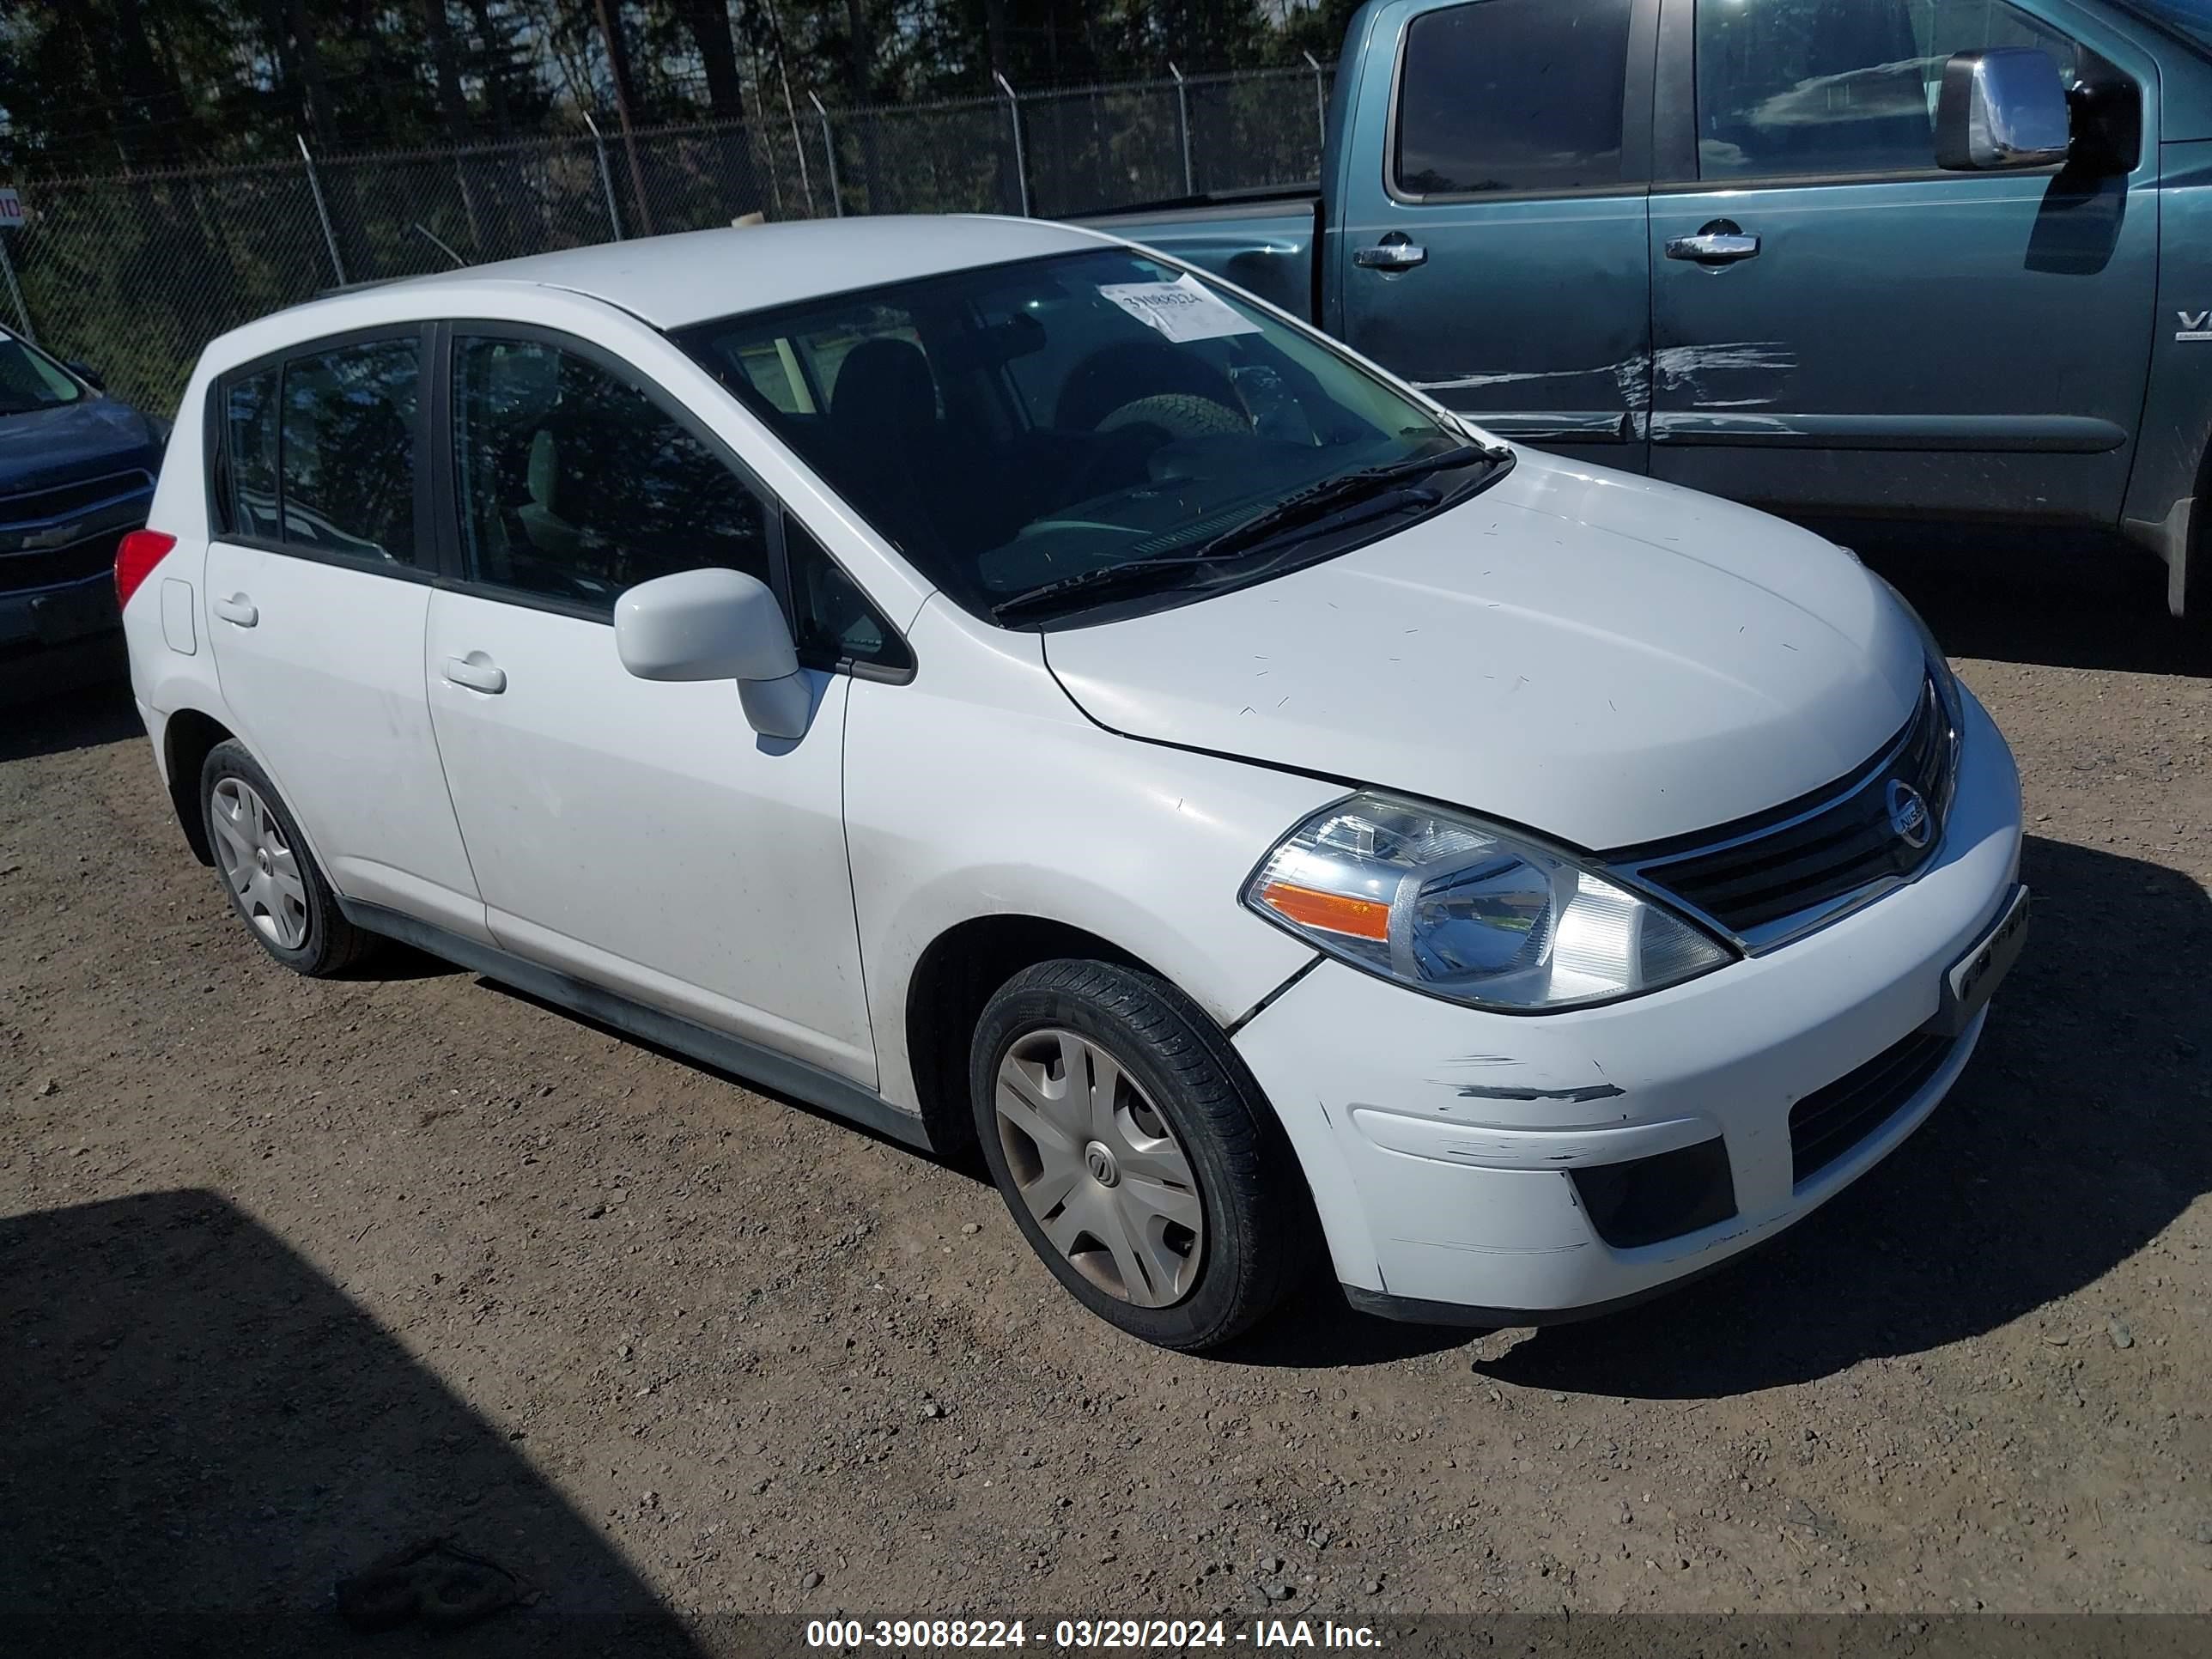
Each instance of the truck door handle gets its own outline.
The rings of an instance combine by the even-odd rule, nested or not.
[[[1743,233],[1738,225],[1729,220],[1717,220],[1707,224],[1694,234],[1670,239],[1664,246],[1667,258],[1689,261],[1709,266],[1724,265],[1756,257],[1761,249],[1759,235]]]
[[[447,658],[443,664],[443,675],[449,682],[489,695],[498,695],[505,690],[507,680],[504,672],[484,658],[481,653],[472,653],[469,658]]]
[[[1428,256],[1425,247],[1413,243],[1403,233],[1393,233],[1383,238],[1378,245],[1355,249],[1353,256],[1355,264],[1362,268],[1396,270],[1408,270],[1424,264]]]
[[[245,595],[240,594],[227,598],[216,598],[210,601],[210,608],[218,617],[242,629],[251,629],[258,624],[258,609]]]

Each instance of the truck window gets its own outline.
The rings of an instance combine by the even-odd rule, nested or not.
[[[1886,174],[1933,168],[1933,117],[1945,62],[1955,52],[1999,46],[2040,48],[2051,57],[2069,84],[2079,69],[2075,45],[2002,0],[1698,0],[1696,10],[1696,73],[1700,177],[1706,179],[1792,175]]]
[[[1562,191],[1619,184],[1631,0],[1480,0],[1416,18],[1407,28],[1401,71],[1392,171],[1396,191],[1408,196]]]

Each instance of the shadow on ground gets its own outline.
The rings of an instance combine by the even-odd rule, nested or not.
[[[1692,1399],[1733,1395],[1826,1376],[1870,1357],[1912,1354],[1984,1334],[2092,1284],[2142,1248],[2212,1186],[2212,1003],[2203,996],[2201,964],[2212,959],[2212,906],[2193,880],[2153,864],[2031,836],[2022,873],[2039,896],[2028,949],[1996,998],[1978,1053],[1954,1091],[1919,1133],[1876,1170],[1779,1240],[1711,1279],[1615,1317],[1542,1330],[1479,1371],[1522,1386],[1631,1396]]]
[[[539,1476],[506,1432],[477,1415],[336,1286],[274,1237],[211,1193],[186,1189],[0,1219],[0,1339],[7,1349],[0,1444],[0,1648],[27,1654],[206,1656],[399,1653],[689,1655],[695,1650],[672,1618],[602,1538]],[[540,1600],[440,1638],[412,1627],[357,1637],[335,1618],[332,1584],[386,1552],[441,1533],[540,1586]]]
[[[112,678],[90,688],[0,700],[0,762],[30,758],[134,738],[143,740],[144,735],[127,683]]]
[[[1823,531],[1860,552],[1869,565],[1893,581],[1922,613],[1949,655],[2072,668],[2172,675],[2212,676],[2212,618],[2174,619],[2166,611],[2164,566],[2145,550],[2112,538],[2033,528],[1829,525]]]
[[[363,960],[344,971],[343,979],[368,982],[403,981],[447,977],[469,971],[455,963],[397,939],[385,939]]]

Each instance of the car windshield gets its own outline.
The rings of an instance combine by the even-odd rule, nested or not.
[[[2212,0],[2124,0],[2124,7],[2179,35],[2205,52],[2212,52]]]
[[[15,415],[76,402],[85,394],[78,383],[61,368],[13,337],[0,332],[0,416]]]
[[[979,615],[1042,622],[1140,586],[1149,592],[1218,583],[1232,542],[1242,580],[1282,567],[1259,563],[1293,537],[1316,557],[1380,534],[1379,520],[1436,510],[1505,464],[1384,380],[1206,281],[1130,251],[1103,249],[936,276],[703,325],[677,337],[954,601]],[[1363,535],[1327,534],[1356,514]],[[1417,489],[1411,481],[1433,465],[1441,477]]]

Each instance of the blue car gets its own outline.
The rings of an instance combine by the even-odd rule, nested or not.
[[[167,424],[105,394],[97,377],[82,367],[65,365],[12,334],[0,331],[0,699],[40,694],[120,671],[123,659],[112,572],[117,544],[125,533],[144,524],[167,434]]]

